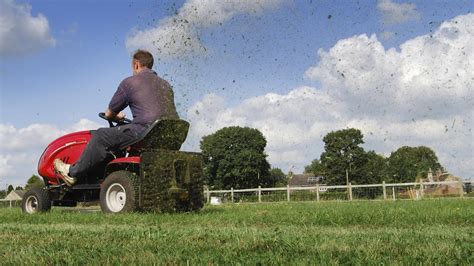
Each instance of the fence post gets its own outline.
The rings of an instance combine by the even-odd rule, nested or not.
[[[210,201],[210,192],[208,187],[206,187],[206,192],[205,190],[207,202],[208,204]]]
[[[394,186],[392,186],[392,196],[394,202],[396,199]]]
[[[464,194],[463,188],[463,184],[462,180],[459,180],[460,192],[460,197],[463,198]]]
[[[316,190],[317,202],[321,201],[320,200],[319,189],[319,184],[316,184]]]
[[[234,190],[232,186],[231,189],[231,202],[234,203]]]
[[[258,202],[261,202],[261,186],[258,186]]]
[[[420,199],[423,199],[424,193],[424,189],[423,180],[420,180]]]
[[[383,190],[383,197],[385,201],[387,198],[386,191],[386,187],[385,182],[384,180],[382,184]]]
[[[290,187],[288,183],[287,188],[287,201],[290,202]]]
[[[352,195],[352,186],[350,181],[348,184],[349,199],[351,202],[353,198]]]

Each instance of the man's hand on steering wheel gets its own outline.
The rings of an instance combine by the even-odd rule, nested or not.
[[[132,122],[130,119],[125,118],[125,114],[123,112],[119,112],[118,114],[113,113],[109,108],[105,113],[99,113],[99,117],[100,117],[109,122],[109,126],[112,127],[119,125],[123,125],[128,124]],[[113,122],[117,124],[114,125]]]
[[[116,116],[116,120],[119,121],[124,121],[126,115],[125,114],[123,111],[120,111]]]

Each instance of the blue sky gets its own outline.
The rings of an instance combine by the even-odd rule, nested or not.
[[[261,9],[254,11],[243,5],[224,6],[223,15],[219,15],[216,23],[210,23],[201,17],[190,17],[194,37],[198,36],[200,45],[207,47],[205,52],[172,57],[155,53],[157,60],[154,69],[174,86],[178,110],[181,116],[192,121],[202,119],[195,116],[196,110],[207,111],[201,105],[214,96],[225,103],[220,110],[234,115],[228,124],[253,125],[260,121],[252,121],[252,116],[239,120],[234,119],[246,101],[271,93],[284,96],[303,86],[308,86],[319,92],[329,90],[330,83],[321,78],[314,78],[306,72],[313,66],[322,67],[322,58],[318,53],[319,49],[328,52],[341,40],[349,39],[355,36],[376,34],[378,42],[387,50],[393,47],[397,53],[401,51],[400,46],[410,40],[435,33],[442,23],[461,15],[471,14],[473,7],[472,1],[403,1],[399,0],[361,1],[282,1],[259,0]],[[130,75],[130,54],[134,47],[127,47],[125,43],[139,32],[158,28],[174,17],[182,18],[189,15],[183,6],[199,3],[201,10],[213,10],[206,1],[66,1],[22,1],[2,0],[2,5],[14,8],[31,6],[30,17],[44,16],[48,23],[46,38],[55,39],[47,43],[23,36],[20,40],[38,42],[37,48],[16,52],[6,49],[0,58],[1,117],[0,124],[14,128],[15,132],[35,124],[52,126],[57,132],[49,137],[71,130],[82,119],[86,119],[85,126],[107,125],[96,116],[105,109],[111,96],[122,79]],[[38,155],[45,141],[32,148],[1,147],[0,153],[6,162],[0,174],[0,182],[22,183],[34,169],[12,158],[26,153],[29,162]],[[320,137],[313,137],[310,143],[295,143],[302,147],[315,146],[303,152],[307,163],[320,155],[322,146]],[[304,165],[303,160],[286,161],[271,153],[269,162],[286,170],[292,167],[301,170]],[[403,141],[398,140],[384,146],[379,143],[381,139],[366,142],[368,148],[387,154]],[[472,157],[472,134],[468,125],[461,130],[463,138],[471,141],[471,145],[455,154],[469,161]],[[199,137],[210,132],[196,131],[187,148],[196,150]],[[456,169],[454,161],[449,169],[464,177],[473,167]],[[353,111],[348,118],[334,125],[332,131],[358,117]],[[291,148],[274,147],[273,154],[290,152]],[[422,141],[406,142],[411,145],[430,145],[429,141]],[[439,121],[429,112],[423,118]],[[9,133],[1,133],[2,141],[8,141]],[[464,121],[472,121],[472,109]],[[412,120],[412,116],[392,122]],[[449,152],[441,158],[452,158]],[[314,123],[328,124],[315,119]],[[9,16],[6,10],[0,16]],[[469,87],[468,96],[473,94]]]

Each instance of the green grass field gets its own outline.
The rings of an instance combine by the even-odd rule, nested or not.
[[[150,264],[154,263],[189,264],[340,264],[455,264],[474,265],[474,200],[444,199],[440,200],[384,202],[307,202],[251,204],[208,206],[198,213],[172,214],[143,214],[107,215],[97,212],[79,211],[75,209],[53,209],[51,213],[29,216],[23,215],[19,209],[0,209],[0,264]]]

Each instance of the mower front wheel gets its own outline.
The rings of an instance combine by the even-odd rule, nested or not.
[[[48,191],[42,188],[34,187],[26,192],[22,200],[22,211],[28,214],[32,214],[40,212],[48,212],[51,208],[51,202]]]
[[[131,172],[125,171],[117,171],[108,175],[104,181],[101,186],[100,195],[100,204],[101,208],[104,213],[125,213],[134,211],[137,207],[138,201],[137,199],[138,191],[136,191],[134,184],[134,178],[135,174]]]

